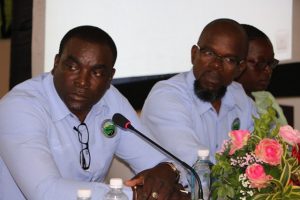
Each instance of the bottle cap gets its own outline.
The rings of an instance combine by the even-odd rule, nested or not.
[[[111,178],[110,181],[110,187],[113,188],[122,188],[123,186],[123,182],[121,178]]]
[[[91,197],[91,190],[87,189],[79,189],[77,192],[77,197],[83,198],[87,198]]]
[[[201,157],[208,157],[209,155],[209,150],[207,149],[199,149],[198,152],[198,156]]]

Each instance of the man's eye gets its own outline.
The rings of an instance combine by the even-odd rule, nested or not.
[[[95,76],[100,77],[103,75],[102,72],[96,71],[94,73]]]
[[[74,71],[78,69],[79,68],[75,65],[70,65],[69,68],[70,70]]]
[[[228,63],[233,64],[237,64],[238,62],[236,58],[232,57],[224,57],[223,60]]]
[[[104,69],[97,69],[99,70],[94,70],[93,73],[96,77],[102,77],[106,76],[107,73],[106,72]]]
[[[211,56],[209,57],[214,56],[214,53],[211,51],[204,49],[201,51],[205,56]]]
[[[263,68],[267,65],[269,65],[269,63],[267,62],[259,62],[256,64],[258,68]]]
[[[77,64],[72,62],[66,62],[65,65],[67,69],[71,71],[75,71],[79,68]]]

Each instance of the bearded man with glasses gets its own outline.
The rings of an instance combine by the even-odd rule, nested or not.
[[[197,151],[202,148],[210,150],[210,158],[211,162],[215,162],[215,153],[220,150],[224,140],[228,138],[228,132],[234,129],[253,129],[253,125],[252,114],[256,114],[256,110],[253,102],[246,94],[240,84],[233,82],[234,78],[242,72],[245,67],[244,62],[247,54],[248,44],[247,36],[241,25],[237,22],[231,19],[216,19],[205,26],[196,44],[191,47],[191,61],[193,66],[190,71],[178,74],[168,80],[160,81],[153,87],[148,96],[142,109],[141,118],[145,125],[150,129],[152,137],[165,148],[169,150],[184,161],[190,165],[194,164],[197,158]]]

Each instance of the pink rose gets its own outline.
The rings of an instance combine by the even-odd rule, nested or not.
[[[266,175],[264,169],[262,165],[256,163],[251,165],[246,168],[246,175],[250,182],[250,184],[252,188],[256,188],[260,189],[266,187],[268,183],[268,181],[272,179],[273,177],[269,175]]]
[[[229,131],[229,136],[231,139],[231,148],[229,154],[230,155],[234,154],[236,150],[242,149],[241,148],[245,145],[246,145],[248,140],[250,137],[250,132],[247,130],[235,130],[230,132]]]
[[[295,145],[298,143],[300,143],[300,132],[298,130],[294,129],[290,126],[289,125],[285,125],[285,126],[280,127],[279,131],[279,135],[283,138],[284,141],[294,146]]]
[[[264,162],[269,164],[272,165],[276,165],[280,164],[282,155],[283,155],[283,149],[280,143],[277,141],[273,139],[266,138],[262,140],[261,140],[255,149],[255,155]]]

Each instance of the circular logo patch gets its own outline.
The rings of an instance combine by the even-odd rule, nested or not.
[[[116,132],[116,127],[112,121],[111,119],[107,119],[103,121],[102,126],[102,133],[107,137],[111,137],[115,136]]]
[[[239,118],[235,118],[232,123],[231,128],[233,130],[239,130],[240,128],[240,119]]]

